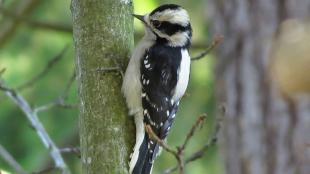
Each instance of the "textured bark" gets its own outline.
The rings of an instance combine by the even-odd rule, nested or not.
[[[72,0],[71,8],[73,20],[73,30],[75,46],[77,74],[80,102],[80,135],[81,151],[82,169],[83,173],[127,173],[129,156],[133,146],[135,133],[132,119],[127,116],[127,110],[121,92],[122,75],[115,68],[119,65],[124,66],[130,55],[130,51],[133,45],[133,35],[132,2],[129,0]],[[107,71],[98,71],[98,69],[107,69]]]
[[[224,41],[217,53],[218,57],[217,76],[217,86],[219,102],[224,102],[227,110],[224,124],[222,148],[226,166],[227,173],[232,174],[305,174],[310,172],[310,156],[309,152],[310,132],[310,103],[309,96],[305,96],[294,100],[288,100],[281,96],[275,86],[274,82],[268,79],[268,69],[272,47],[272,39],[276,37],[278,32],[280,23],[286,19],[291,18],[306,19],[310,17],[310,0],[257,0],[253,1],[247,0],[210,0],[208,11],[210,12],[211,26],[213,34],[215,33],[224,35]]]

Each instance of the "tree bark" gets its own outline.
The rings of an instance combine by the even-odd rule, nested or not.
[[[133,20],[131,15],[133,7],[131,0],[72,0],[71,7],[73,22],[73,35],[75,44],[76,64],[80,103],[80,136],[82,168],[83,173],[127,173],[129,156],[132,150],[135,134],[132,120],[127,115],[127,109],[121,91],[122,76],[119,68],[124,66],[130,56],[130,51],[133,45]]]
[[[209,11],[211,22],[212,33],[220,34],[224,35],[224,41],[217,53],[218,61],[217,72],[217,91],[218,101],[225,104],[226,108],[226,114],[224,122],[222,149],[226,167],[226,173],[233,174],[305,174],[310,172],[310,154],[309,150],[310,134],[310,103],[309,96],[305,95],[293,100],[283,97],[277,89],[275,82],[269,79],[268,70],[271,62],[270,58],[273,48],[272,39],[277,37],[280,24],[285,20],[289,18],[295,18],[304,20],[310,17],[310,1],[306,0],[257,0],[253,1],[245,0],[210,0],[208,11]]]

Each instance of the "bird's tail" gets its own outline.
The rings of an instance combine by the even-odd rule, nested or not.
[[[152,170],[153,164],[154,161],[159,151],[159,145],[153,141],[150,140],[148,136],[148,134],[145,134],[143,141],[140,146],[139,149],[138,157],[134,166],[132,170],[131,174],[150,174]]]

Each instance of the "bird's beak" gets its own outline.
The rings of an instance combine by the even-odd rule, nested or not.
[[[134,17],[138,19],[144,23],[146,23],[144,19],[144,17],[145,16],[141,15],[132,14]]]

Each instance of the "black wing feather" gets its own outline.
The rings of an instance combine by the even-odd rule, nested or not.
[[[181,48],[174,48],[161,45],[155,45],[148,50],[147,50],[141,61],[140,71],[141,73],[142,95],[142,104],[144,111],[144,120],[145,124],[151,125],[154,132],[160,139],[165,139],[171,126],[176,112],[178,107],[178,101],[172,101],[172,97],[178,80],[178,73],[180,65],[181,59]],[[159,150],[159,145],[153,142],[148,145],[152,153],[148,155],[150,161],[154,160]]]

